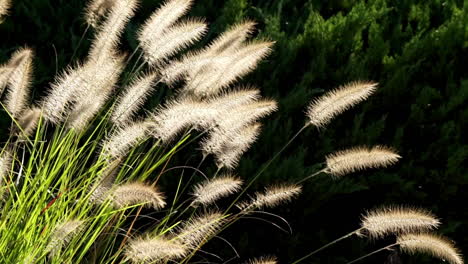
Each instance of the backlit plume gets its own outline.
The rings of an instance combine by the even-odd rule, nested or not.
[[[112,133],[104,142],[102,148],[102,152],[104,156],[111,158],[117,158],[124,157],[131,148],[132,148],[149,137],[148,133],[150,128],[150,123],[143,121],[139,121],[126,125],[112,132]]]
[[[247,264],[276,264],[278,263],[275,257],[263,257],[254,259],[248,261]]]
[[[329,123],[333,118],[355,105],[363,101],[376,91],[377,83],[369,82],[352,82],[345,85],[326,93],[326,94],[312,101],[308,107],[306,114],[311,124],[317,127],[323,127]]]
[[[225,197],[234,193],[240,190],[242,183],[242,181],[238,178],[228,174],[229,175],[223,175],[206,181],[200,184],[195,185],[193,195],[195,198],[193,202],[194,205],[199,204],[206,206],[211,204],[215,202],[219,199]]]
[[[175,260],[183,257],[186,255],[187,251],[186,247],[177,241],[175,240],[170,240],[161,236],[153,238],[141,238],[135,239],[130,242],[126,248],[125,254],[127,258],[133,263],[159,263],[163,261]]]
[[[325,172],[330,174],[334,177],[339,177],[351,173],[369,168],[384,168],[394,164],[402,157],[390,148],[383,146],[375,146],[371,148],[363,147],[357,147],[346,150],[336,152],[331,154],[326,157],[326,168]]]
[[[397,243],[402,251],[410,254],[421,253],[427,254],[436,258],[438,258],[444,262],[447,262],[451,264],[464,264],[463,258],[459,250],[455,247],[453,242],[443,237],[437,235],[421,233],[422,234],[407,234],[399,236],[397,240]]]
[[[84,227],[84,221],[80,220],[72,219],[58,225],[54,230],[47,246],[47,250],[48,250],[50,255],[52,256],[56,255],[59,250],[67,245]]]
[[[122,208],[139,204],[143,204],[148,207],[151,207],[155,209],[160,209],[164,207],[166,203],[165,203],[163,195],[160,193],[153,187],[142,183],[135,182],[133,183],[128,183],[121,185],[117,187],[113,190],[110,198],[115,207]]]
[[[11,5],[11,0],[0,0],[0,24],[3,20],[3,16],[7,15]]]
[[[210,212],[203,215],[191,217],[188,221],[182,224],[181,228],[178,230],[176,239],[180,241],[183,244],[190,248],[196,248],[207,241],[213,236],[217,234],[226,221],[221,213],[214,212]]]
[[[369,211],[366,215],[363,216],[361,225],[363,231],[360,231],[359,234],[368,236],[372,238],[380,238],[390,234],[398,234],[412,232],[428,231],[437,228],[440,224],[439,220],[433,215],[425,210],[398,206],[399,207],[392,206],[394,207],[385,207]]]
[[[255,192],[255,197],[249,202],[241,203],[236,206],[245,212],[252,210],[268,207],[270,208],[275,207],[281,204],[289,202],[300,194],[302,190],[301,186],[295,185],[279,185],[267,187],[263,193]]]
[[[93,0],[88,3],[88,4],[85,10],[85,19],[88,25],[93,26],[91,27],[97,28],[100,23],[102,20],[108,13],[115,3],[117,1],[122,1],[120,0]]]

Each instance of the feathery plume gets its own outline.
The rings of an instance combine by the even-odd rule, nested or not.
[[[223,89],[227,87],[250,72],[255,69],[259,61],[266,57],[271,51],[271,47],[274,42],[260,41],[249,43],[225,54],[214,57],[209,64],[206,64],[195,72],[189,74],[187,84],[184,88],[185,92],[193,93],[196,97],[204,97],[217,94]]]
[[[117,175],[119,166],[123,158],[118,158],[111,162],[102,172],[99,176],[99,178],[96,182],[90,189],[91,194],[88,200],[93,204],[101,204],[107,199],[114,184],[116,175]]]
[[[12,156],[10,152],[4,148],[1,152],[0,150],[0,185],[2,185],[4,179],[9,173],[11,169]]]
[[[234,131],[230,137],[226,137],[222,139],[222,134],[218,139],[215,134],[213,140],[222,140],[224,140],[220,142],[220,148],[213,149],[211,150],[215,150],[213,153],[215,157],[218,168],[224,168],[233,169],[237,166],[238,162],[241,157],[250,147],[257,138],[260,132],[261,126],[258,122],[243,128],[239,132]]]
[[[187,249],[181,244],[176,241],[165,238],[160,236],[161,237],[149,238],[140,238],[132,240],[127,246],[125,253],[126,257],[134,263],[158,263],[161,261],[166,260],[164,261],[179,259],[186,255]]]
[[[67,126],[76,130],[83,130],[87,127],[89,123],[101,109],[105,104],[114,88],[114,87],[118,80],[118,78],[124,67],[124,56],[120,56],[116,57],[107,57],[99,61],[90,60],[85,66],[89,69],[85,77],[87,81],[90,85],[82,87],[78,91],[75,96],[76,99],[67,122]]]
[[[181,228],[178,230],[176,239],[180,240],[182,244],[183,244],[190,248],[198,248],[201,244],[205,243],[208,239],[217,234],[221,228],[226,222],[225,218],[221,213],[215,212],[210,212],[203,215],[197,216],[192,218],[186,222],[182,224]]]
[[[344,175],[369,168],[376,168],[387,167],[396,163],[401,157],[393,149],[383,146],[378,145],[371,148],[363,147],[356,147],[327,155],[326,160],[326,170],[325,172],[337,178]]]
[[[182,98],[180,99],[172,100],[165,105],[156,109],[152,116],[153,126],[152,128],[153,136],[159,139],[163,142],[167,142],[171,140],[185,128],[190,126],[203,127],[209,127],[213,126],[215,118],[218,116],[219,111],[210,107],[206,102],[201,102],[195,101],[189,98]]]
[[[290,202],[294,198],[300,194],[302,190],[301,186],[295,185],[284,185],[280,185],[267,187],[263,193],[258,193],[260,192],[255,193],[255,197],[250,202],[246,202],[238,204],[237,207],[242,210],[246,211],[268,207],[274,207],[279,205],[283,203]]]
[[[232,194],[240,190],[242,183],[241,179],[229,174],[227,174],[222,176],[207,180],[200,184],[195,185],[193,193],[194,198],[193,204],[201,204],[205,206],[209,205],[213,203],[217,200]]]
[[[12,68],[8,65],[3,65],[1,66],[0,67],[0,97],[1,97],[10,77],[11,71],[12,73]]]
[[[192,0],[171,0],[164,3],[159,9],[155,11],[145,23],[138,34],[138,38],[141,43],[147,42],[154,36],[158,36],[162,35],[164,31],[172,25],[181,17],[188,11],[192,4]]]
[[[11,0],[0,0],[0,23],[3,22],[3,16],[7,15],[11,5]]]
[[[150,126],[150,122],[140,121],[125,126],[116,130],[106,139],[102,145],[102,154],[110,158],[117,158],[125,156],[130,149],[135,146],[139,143],[149,138],[148,134]]]
[[[136,111],[142,106],[145,100],[150,94],[153,86],[157,77],[157,73],[149,73],[137,77],[128,87],[126,87],[123,93],[117,100],[116,105],[112,113],[111,118],[112,122],[117,125],[121,127],[131,122],[131,120]]]
[[[142,183],[135,182],[133,183],[127,183],[119,186],[113,190],[110,198],[115,207],[120,208],[139,204],[143,203],[147,206],[156,209],[160,209],[164,207],[166,203],[165,203],[163,195],[157,191],[152,186],[146,185]]]
[[[138,6],[138,0],[115,0],[105,20],[99,28],[97,33],[92,42],[91,49],[89,53],[89,58],[92,58],[98,61],[114,54],[118,44],[120,36],[124,29],[127,23],[134,14],[136,9]]]
[[[419,253],[424,253],[440,259],[445,262],[446,261],[452,264],[464,264],[463,258],[458,249],[454,245],[454,243],[446,238],[437,235],[431,234],[423,234],[407,234],[399,236],[397,240],[397,243],[402,251],[410,254]]]
[[[370,82],[364,82],[358,81],[356,82],[352,82],[328,92],[319,98],[312,101],[307,108],[306,113],[310,123],[317,127],[323,127],[329,123],[333,118],[355,105],[367,99],[371,94],[375,92],[378,83]]]
[[[248,21],[243,22],[233,26],[227,31],[222,34],[208,45],[208,47],[198,51],[192,52],[188,52],[181,60],[177,60],[164,67],[162,70],[162,80],[164,83],[171,84],[175,82],[186,78],[192,76],[191,78],[202,72],[201,69],[206,67],[216,61],[216,58],[228,57],[235,50],[240,48],[242,43],[248,38],[254,27],[255,23]]]
[[[48,245],[47,246],[47,250],[51,256],[56,255],[59,250],[70,242],[76,234],[80,233],[84,226],[84,220],[69,220],[59,225],[54,229],[54,231],[52,234]]]
[[[205,22],[201,20],[196,20],[192,19],[181,22],[167,29],[160,35],[155,35],[151,38],[146,38],[144,42],[141,42],[142,48],[144,52],[146,61],[151,65],[156,65],[165,59],[174,55],[183,49],[188,47],[200,39],[207,31],[207,26]]]
[[[6,107],[7,109],[13,117],[18,117],[26,107],[28,99],[33,67],[32,63],[33,55],[33,51],[28,48],[22,48],[17,51],[13,54],[11,59],[8,64],[13,70],[10,72],[7,84],[8,91],[6,101]]]
[[[263,257],[254,259],[248,261],[247,264],[277,264],[277,261],[275,257]]]
[[[379,238],[389,234],[399,234],[403,233],[425,231],[435,229],[440,225],[440,221],[435,216],[429,212],[421,209],[399,206],[392,206],[390,207],[384,207],[372,210],[368,212],[362,217],[361,226],[364,231],[359,232],[358,235],[366,235],[372,238]]]
[[[42,112],[40,108],[34,107],[33,107],[26,110],[25,110],[23,115],[19,118],[18,123],[18,124],[20,128],[14,127],[14,131],[12,131],[12,134],[17,135],[21,137],[30,137],[36,128],[41,117]]]
[[[95,28],[97,28],[101,21],[110,10],[112,8],[116,1],[122,1],[120,0],[91,0],[88,4],[85,9],[85,19],[87,24]]]

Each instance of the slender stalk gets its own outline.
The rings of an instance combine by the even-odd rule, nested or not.
[[[297,184],[301,184],[303,182],[316,176],[326,171],[326,169],[321,169],[323,170],[317,171],[317,172],[310,175],[304,178],[297,182]]]
[[[311,256],[320,251],[336,243],[349,237],[358,233],[362,228],[360,228],[343,236],[327,244],[312,252],[297,260],[292,263],[293,264],[299,263],[300,262]]]
[[[388,246],[381,248],[370,253],[365,255],[350,262],[345,263],[348,264],[349,264],[357,262],[361,260],[377,253],[384,250],[391,250],[391,248],[399,244],[397,243],[393,244],[392,244]]]

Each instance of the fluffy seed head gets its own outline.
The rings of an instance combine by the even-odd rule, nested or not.
[[[157,191],[152,186],[146,185],[142,183],[135,182],[133,183],[127,183],[119,186],[113,190],[111,196],[111,200],[115,207],[120,208],[144,203],[146,206],[151,207],[155,209],[159,209],[164,207],[166,203],[165,203],[163,195]]]
[[[193,193],[194,198],[193,204],[197,204],[208,205],[213,203],[220,198],[225,197],[234,193],[240,190],[242,183],[240,179],[232,175],[227,174],[225,175],[208,180],[200,184],[195,185]]]
[[[236,24],[232,26],[209,44],[207,48],[204,50],[206,54],[216,55],[240,47],[243,42],[251,35],[254,30],[256,23],[252,21],[247,20]]]
[[[80,220],[72,219],[58,225],[54,230],[52,234],[48,246],[47,244],[47,249],[52,257],[63,247],[67,245],[73,238],[73,237],[82,231],[84,227],[84,221]]]
[[[112,8],[116,1],[122,1],[120,0],[91,0],[88,4],[85,10],[85,19],[88,25],[93,26],[91,27],[97,28],[101,21],[110,10]]]
[[[89,201],[94,204],[100,204],[104,202],[109,196],[117,174],[119,166],[123,158],[118,158],[108,164],[108,166],[100,173],[99,177],[94,185],[90,189],[91,194],[89,198]]]
[[[6,99],[6,107],[7,109],[13,117],[17,117],[21,115],[21,114],[28,104],[29,92],[31,82],[33,66],[32,61],[34,55],[32,50],[28,48],[22,48],[15,52],[12,57],[8,63],[8,67],[11,68],[8,78],[7,85],[8,91]]]
[[[127,246],[125,253],[126,257],[134,263],[158,263],[161,261],[175,260],[181,258],[186,255],[187,249],[181,244],[175,240],[169,240],[163,237],[156,237],[154,238],[140,238],[130,241]]]
[[[247,264],[277,264],[277,261],[275,257],[268,256],[270,257],[264,257],[253,259],[248,261]]]
[[[440,225],[440,221],[433,215],[429,212],[421,209],[399,206],[393,206],[389,207],[384,207],[372,210],[366,213],[362,218],[361,225],[364,231],[358,235],[366,235],[372,238],[380,238],[390,234],[398,234],[431,230],[436,228]]]
[[[289,202],[300,194],[302,190],[301,186],[295,185],[277,185],[275,186],[267,187],[263,193],[256,193],[254,198],[249,202],[245,203],[238,204],[237,207],[244,211],[246,211],[268,207],[275,207],[281,204]]]
[[[119,128],[115,131],[107,138],[102,145],[102,151],[103,155],[112,158],[117,158],[125,156],[130,149],[134,147],[139,143],[150,137],[148,134],[150,123],[143,121],[139,121],[134,123],[126,125],[121,128]]]
[[[121,127],[130,122],[135,113],[143,104],[151,92],[157,76],[157,74],[153,73],[148,73],[150,74],[145,74],[138,77],[124,90],[123,95],[119,96],[115,107],[112,113],[111,118],[112,122],[117,125]]]
[[[11,153],[4,148],[3,150],[0,150],[0,185],[2,184],[4,179],[9,172],[10,172],[11,168],[12,157]]]
[[[371,148],[363,147],[357,147],[346,150],[336,152],[331,154],[326,157],[326,166],[327,164],[326,172],[330,174],[334,177],[339,177],[351,173],[369,168],[384,168],[394,164],[401,158],[393,149],[383,146],[378,145]]]
[[[463,258],[458,249],[454,245],[454,243],[446,238],[437,235],[431,234],[426,234],[422,233],[420,234],[408,234],[402,235],[398,237],[397,241],[402,251],[410,254],[421,253],[428,254],[432,256],[440,259],[445,262],[446,261],[452,264],[464,264]]]
[[[13,133],[21,137],[30,137],[36,128],[41,117],[41,113],[42,113],[41,109],[37,108],[38,107],[32,107],[34,108],[29,108],[25,110],[23,115],[19,118],[18,123],[18,124],[21,129],[15,127],[15,131]]]
[[[142,42],[142,48],[145,53],[145,60],[151,65],[156,65],[161,63],[165,59],[174,55],[183,49],[188,47],[197,41],[207,32],[207,24],[201,20],[192,20],[194,19],[181,22],[167,29],[160,35],[156,35],[151,38],[146,37],[144,42]]]
[[[3,20],[3,16],[7,15],[11,5],[11,0],[0,0],[0,24]]]
[[[221,228],[226,222],[225,218],[221,213],[215,212],[210,212],[203,215],[193,217],[182,225],[178,230],[176,239],[178,239],[183,244],[190,248],[198,248],[209,239],[213,236],[217,234]]]
[[[164,31],[172,25],[181,17],[187,12],[192,4],[192,0],[169,0],[164,3],[159,9],[155,11],[145,23],[138,34],[138,39],[143,43],[147,41],[154,36],[158,36],[162,35]]]
[[[326,94],[312,101],[308,107],[306,113],[310,123],[317,127],[323,127],[329,123],[334,117],[362,101],[368,98],[371,94],[375,92],[378,83],[368,82],[363,82],[359,81],[357,82],[352,82],[326,93]]]

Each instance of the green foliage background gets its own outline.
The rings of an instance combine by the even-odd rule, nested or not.
[[[263,162],[267,161],[304,123],[303,109],[313,97],[339,85],[354,80],[375,80],[381,84],[378,93],[365,103],[341,116],[324,130],[309,129],[275,161],[258,182],[258,187],[262,184],[301,179],[317,169],[327,153],[356,145],[386,144],[395,147],[404,158],[398,165],[390,169],[355,174],[335,182],[325,177],[306,182],[303,195],[295,203],[274,211],[285,218],[292,227],[293,234],[283,233],[270,224],[254,220],[244,220],[221,235],[234,244],[243,258],[268,254],[277,255],[282,263],[287,263],[358,227],[360,214],[366,209],[385,204],[407,204],[428,208],[443,219],[441,232],[455,240],[460,248],[468,255],[468,212],[466,205],[468,198],[468,126],[466,121],[468,117],[468,8],[464,1],[416,0],[401,1],[385,0],[364,1],[360,0],[226,0],[198,0],[190,15],[207,17],[211,25],[209,39],[230,25],[247,17],[259,23],[258,36],[276,40],[275,52],[242,82],[259,85],[265,95],[279,100],[281,109],[266,121],[261,138],[242,160],[238,173],[245,179],[251,177]],[[0,62],[4,62],[17,47],[25,44],[34,48],[37,54],[33,95],[36,99],[44,94],[55,74],[69,64],[76,49],[76,58],[83,57],[89,45],[90,34],[85,35],[84,44],[78,45],[85,28],[81,15],[85,1],[71,0],[16,0],[11,15],[0,27]],[[362,239],[351,239],[317,255],[308,262],[317,263],[344,263],[389,242],[367,242]],[[123,48],[129,50],[137,46],[133,32],[161,1],[145,0],[136,18],[132,20],[124,38]],[[387,252],[368,259],[367,263],[388,261],[408,263],[437,263],[422,257],[408,257],[397,252]],[[5,135],[9,122],[2,112],[0,132]],[[212,250],[227,247],[213,243]],[[234,255],[226,249],[218,255]]]

